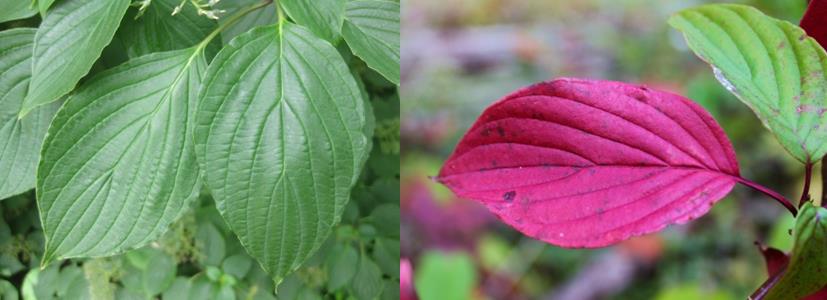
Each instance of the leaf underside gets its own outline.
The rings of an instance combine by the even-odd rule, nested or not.
[[[57,258],[109,256],[144,245],[160,236],[199,193],[198,170],[191,137],[197,93],[206,64],[202,54],[195,56],[193,48],[147,55],[101,73],[73,94],[56,115],[43,146],[37,181],[38,205],[46,239],[44,263]]]
[[[88,73],[106,45],[111,41],[120,22],[130,4],[130,0],[63,0],[54,5],[38,27],[33,52],[32,77],[21,113],[23,116],[37,106],[52,102],[73,90],[81,78]]]
[[[0,199],[4,199],[31,189],[35,187],[35,170],[37,165],[39,149],[52,117],[57,109],[58,105],[49,105],[38,109],[22,119],[18,119],[18,114],[23,102],[31,73],[31,66],[32,46],[36,30],[29,28],[20,28],[0,32]]]
[[[734,151],[724,132],[702,108],[681,96],[625,83],[574,79],[561,79],[534,85],[516,92],[489,107],[463,137],[437,178],[459,196],[480,201],[505,222],[525,234],[558,246],[569,247],[597,247],[609,245],[631,237],[657,231],[672,223],[682,223],[705,214],[714,203],[729,192],[739,177]]]
[[[210,187],[219,211],[248,252],[278,281],[286,274],[294,270],[320,246],[338,221],[349,196],[349,191],[360,173],[366,149],[366,139],[362,131],[365,124],[362,100],[357,85],[336,49],[300,26],[284,22],[281,29],[277,26],[260,27],[237,37],[221,50],[207,71],[198,111],[195,137],[197,154],[204,170],[206,184]]]
[[[342,30],[342,35],[354,54],[366,62],[369,67],[375,70],[390,81],[398,85],[400,81],[400,25],[399,21],[400,7],[399,3],[385,1],[365,0],[357,0],[346,3],[346,15]]]
[[[770,129],[787,151],[803,163],[814,163],[821,159],[827,151],[827,127],[820,124],[827,124],[825,99],[827,99],[827,55],[820,45],[797,26],[788,22],[771,18],[752,7],[732,4],[717,4],[697,7],[679,12],[669,20],[670,25],[682,32],[690,48],[702,59],[713,66],[716,78],[726,87],[753,110],[766,127]]]

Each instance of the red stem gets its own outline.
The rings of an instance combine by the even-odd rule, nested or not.
[[[791,212],[793,216],[797,216],[797,207],[788,200],[783,196],[776,192],[770,189],[760,185],[756,183],[741,177],[734,177],[737,181],[774,199],[777,201]]]
[[[800,208],[805,202],[809,200],[809,191],[812,174],[812,172],[813,164],[808,162],[805,166],[805,180],[803,189],[799,203],[798,207]]]

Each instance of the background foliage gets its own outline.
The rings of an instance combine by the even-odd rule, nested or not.
[[[804,175],[800,163],[790,156],[761,124],[754,114],[718,83],[707,65],[692,55],[679,32],[669,27],[667,18],[681,9],[709,2],[734,2],[751,5],[772,16],[798,23],[807,1],[754,0],[750,1],[600,1],[473,1],[419,1],[404,1],[403,22],[402,99],[406,117],[401,125],[403,154],[402,161],[402,259],[412,265],[412,281],[421,299],[432,299],[434,290],[457,299],[538,299],[742,299],[766,279],[766,269],[753,241],[760,241],[789,252],[793,244],[788,231],[793,225],[790,215],[767,197],[741,187],[716,205],[709,214],[686,225],[672,226],[660,233],[636,238],[610,248],[590,250],[557,248],[529,239],[502,224],[483,208],[470,201],[456,199],[449,191],[431,180],[462,134],[488,104],[519,87],[560,76],[587,77],[641,83],[686,95],[709,110],[734,143],[743,175],[795,199],[800,191]],[[821,195],[820,178],[817,174],[810,193]]]

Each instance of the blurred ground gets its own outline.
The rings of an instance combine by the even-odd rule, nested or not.
[[[740,186],[707,215],[687,225],[672,226],[661,233],[637,238],[613,247],[589,250],[567,250],[537,242],[507,227],[473,201],[455,199],[451,193],[431,180],[462,134],[486,106],[514,89],[539,81],[561,76],[598,78],[641,83],[686,95],[709,110],[732,139],[739,159],[742,175],[781,192],[790,199],[798,199],[802,184],[803,166],[787,155],[747,107],[730,95],[716,82],[709,67],[688,51],[680,35],[665,23],[669,15],[677,10],[711,1],[683,0],[658,1],[628,0],[403,0],[401,111],[402,163],[401,188],[403,269],[410,263],[413,281],[423,299],[461,299],[743,299],[766,279],[766,270],[753,242],[760,241],[789,251],[791,243],[788,232],[792,220],[779,204]],[[807,3],[803,0],[758,0],[737,2],[753,5],[770,15],[797,23]],[[820,195],[820,178],[815,178],[814,195]]]

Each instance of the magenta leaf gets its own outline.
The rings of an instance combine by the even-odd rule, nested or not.
[[[804,29],[807,34],[815,39],[823,48],[827,42],[827,0],[811,0],[800,22],[800,27]]]
[[[640,86],[617,82],[576,79],[560,79],[533,85],[515,92],[487,108],[461,140],[443,167],[437,179],[459,196],[479,201],[505,222],[526,235],[563,247],[598,247],[610,245],[631,237],[658,231],[670,224],[687,222],[704,214],[731,190],[736,182],[742,182],[770,194],[775,194],[741,178],[734,151],[725,133],[709,114],[696,104],[681,96]]]

